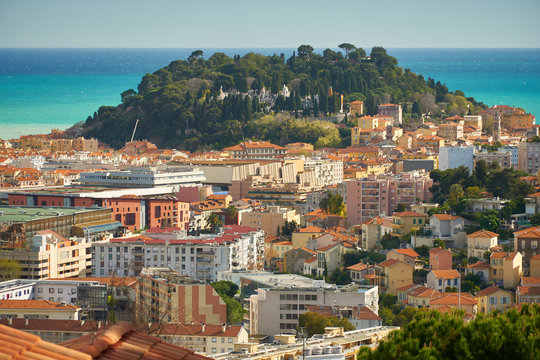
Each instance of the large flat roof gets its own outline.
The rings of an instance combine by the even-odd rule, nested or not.
[[[59,216],[68,215],[72,215],[76,213],[86,212],[104,209],[102,208],[56,207],[43,207],[21,206],[14,206],[0,205],[0,223],[4,222],[19,223]]]

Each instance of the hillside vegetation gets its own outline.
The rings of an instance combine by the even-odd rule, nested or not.
[[[423,112],[433,115],[475,113],[484,106],[471,98],[465,98],[461,91],[450,93],[445,85],[399,67],[396,59],[388,54],[384,48],[374,47],[368,57],[362,49],[356,49],[352,44],[340,44],[345,54],[328,49],[317,55],[310,45],[302,45],[288,60],[282,55],[265,56],[253,53],[231,58],[222,53],[215,53],[206,60],[200,50],[194,51],[187,60],[177,60],[151,74],[144,75],[137,90],[129,89],[121,93],[122,103],[115,107],[103,106],[85,121],[83,132],[85,136],[94,137],[118,149],[129,139],[136,120],[140,119],[135,138],[149,140],[161,147],[176,147],[193,151],[227,146],[238,143],[242,138],[257,138],[281,144],[291,141],[308,141],[320,147],[347,145],[348,129],[337,130],[329,121],[312,122],[314,118],[336,113],[340,110],[342,94],[346,101],[363,100],[366,114],[376,114],[378,104],[390,102],[404,105],[405,118],[418,118]],[[274,96],[271,102],[260,95],[263,89]],[[285,84],[289,90],[290,96],[279,95]]]

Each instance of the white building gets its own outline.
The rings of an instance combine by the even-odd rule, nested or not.
[[[313,171],[315,175],[316,184],[320,186],[324,186],[335,185],[343,181],[343,163],[341,160],[337,160],[317,158],[304,160],[304,171]]]
[[[378,314],[378,286],[364,286],[352,284],[341,287],[321,282],[314,282],[312,287],[300,286],[279,286],[271,288],[258,288],[256,294],[250,296],[250,335],[273,335],[285,332],[294,332],[298,325],[298,317],[308,310],[306,305],[329,306],[368,306],[374,313]]]
[[[156,230],[152,233],[148,232],[144,235],[128,238],[118,238],[112,239],[107,243],[94,244],[92,254],[93,258],[92,269],[93,276],[137,276],[144,267],[167,267],[197,280],[210,281],[217,281],[219,271],[242,269],[256,269],[261,267],[264,257],[264,232],[250,227],[232,225],[224,227],[220,233],[195,237],[185,235],[184,231],[168,230]]]
[[[474,160],[475,148],[474,146],[464,147],[445,147],[447,146],[439,148],[439,169],[443,171],[452,168],[457,168],[460,166],[464,166],[468,168],[471,173],[474,167]]]
[[[451,270],[432,270],[428,273],[426,277],[427,281],[427,287],[437,290],[441,292],[445,292],[447,287],[460,289],[461,276],[457,270],[453,269]]]
[[[79,180],[82,185],[95,186],[105,186],[121,188],[131,187],[146,188],[171,186],[177,189],[181,186],[185,186],[198,185],[205,180],[204,172],[198,168],[184,167],[178,167],[176,168],[167,168],[163,169],[151,168],[135,168],[131,170],[117,171],[101,171],[81,173]]]

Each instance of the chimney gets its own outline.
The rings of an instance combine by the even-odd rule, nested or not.
[[[13,323],[13,319],[11,317],[9,318],[8,319],[8,325],[10,325],[10,327]]]
[[[226,325],[224,322],[222,325],[222,332],[225,333],[226,329]]]
[[[205,330],[205,323],[203,322],[201,322],[201,332],[204,332]]]
[[[97,328],[100,329],[101,329],[101,321],[98,321]]]
[[[25,318],[25,326],[27,327],[29,324],[29,319],[27,318]]]
[[[85,321],[85,320],[81,320],[80,323],[81,328],[83,325],[84,327]]]

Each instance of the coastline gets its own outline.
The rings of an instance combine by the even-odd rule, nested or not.
[[[156,70],[182,55],[188,54],[193,49],[26,49],[29,53],[35,50],[44,56],[52,51],[49,57],[57,56],[56,51],[67,57],[50,63],[44,62],[31,65],[29,69],[0,66],[0,139],[17,138],[21,135],[49,132],[52,128],[65,129],[78,122],[83,121],[101,106],[115,106],[120,103],[120,93],[129,88],[136,88],[145,72]],[[494,76],[502,61],[509,61],[505,56],[519,49],[430,49],[388,48],[389,54],[397,58],[401,67],[410,68],[414,72],[445,83],[451,91],[458,89],[490,106],[502,104],[521,107],[536,116],[536,123],[540,123],[540,76],[526,68],[520,74],[505,74]],[[250,51],[275,53],[295,50],[286,48],[280,49],[239,49],[202,48],[207,58],[214,51],[245,54]],[[494,70],[481,73],[473,73],[484,64],[475,59],[478,53],[485,54],[491,52],[499,53],[499,59],[491,59],[488,65],[495,66]],[[540,57],[540,49],[523,49],[529,53],[534,53],[528,64],[534,70],[540,67],[535,61]],[[77,51],[82,51],[85,56],[76,63],[71,57],[76,58]],[[130,63],[126,56],[133,53],[141,55]],[[41,67],[53,73],[38,75]],[[527,99],[527,104],[514,100],[520,96]],[[509,63],[520,69],[525,65]],[[436,57],[445,53],[444,61]],[[97,51],[101,57],[92,58]],[[24,54],[24,49],[14,50]],[[445,80],[446,75],[451,81]]]

